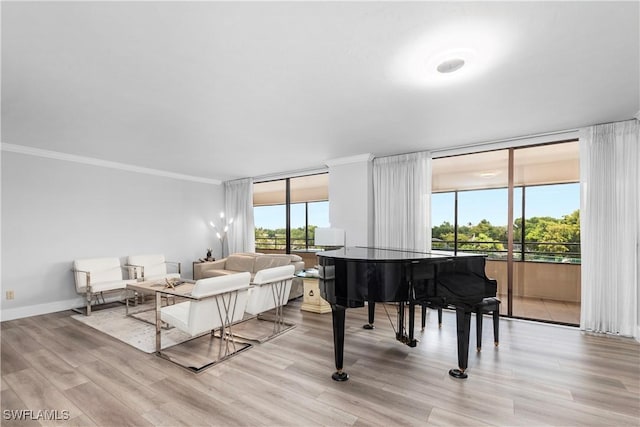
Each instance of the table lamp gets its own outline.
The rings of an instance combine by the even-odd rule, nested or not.
[[[336,228],[323,227],[319,227],[315,229],[315,233],[314,246],[322,246],[326,249],[334,249],[346,246],[345,245],[345,230]]]

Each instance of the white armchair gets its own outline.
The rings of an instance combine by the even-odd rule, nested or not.
[[[128,256],[126,267],[127,266],[129,270],[129,278],[134,279],[141,279],[146,281],[161,280],[175,278],[180,278],[181,270],[181,263],[172,261],[166,261],[164,254],[149,254],[147,255],[132,255]],[[169,273],[167,268],[169,264],[173,265],[177,268],[177,272]]]
[[[123,279],[122,267],[118,258],[104,257],[106,258],[98,258],[80,259],[74,261],[72,270],[74,275],[76,291],[85,297],[86,305],[85,315],[90,316],[94,297],[99,304],[99,297],[102,297],[102,302],[105,303],[104,294],[110,292],[120,292],[125,290],[128,283],[133,283],[136,281]]]
[[[237,343],[231,330],[232,324],[239,321],[243,318],[247,302],[247,296],[249,287],[250,273],[242,273],[197,280],[190,295],[186,295],[167,290],[157,291],[156,296],[156,354],[194,372],[198,372],[235,354],[251,346],[246,343]],[[217,356],[213,361],[209,360],[195,367],[193,363],[185,364],[180,362],[166,351],[162,351],[161,341],[162,329],[162,321],[186,333],[193,338],[197,338],[207,333],[211,333],[211,339],[220,339],[220,344]],[[171,296],[188,299],[186,301],[163,307],[160,300],[164,296]],[[217,329],[221,330],[219,337],[214,334]]]
[[[294,265],[287,265],[285,266],[277,267],[260,270],[256,273],[249,290],[248,300],[246,310],[247,314],[254,315],[256,320],[265,320],[273,322],[273,326],[272,330],[269,334],[258,337],[252,337],[245,335],[238,335],[239,337],[260,342],[265,342],[296,326],[290,323],[285,322],[284,315],[284,307],[287,303],[293,279],[293,274],[295,270]],[[273,310],[273,317],[269,319],[265,318],[263,314]]]

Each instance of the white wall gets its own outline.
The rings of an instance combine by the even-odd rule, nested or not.
[[[360,156],[333,160],[326,163],[329,167],[329,214],[331,226],[346,230],[346,246],[368,246],[373,244],[373,199],[372,156],[368,154]]]
[[[1,247],[2,270],[1,319],[5,320],[63,310],[81,305],[82,301],[77,294],[70,269],[74,259],[109,256],[119,257],[124,265],[129,254],[164,253],[167,259],[182,262],[183,277],[192,278],[192,261],[205,256],[207,247],[213,247],[215,256],[220,257],[220,245],[207,223],[224,208],[223,186],[193,182],[10,152],[2,152],[2,240]],[[15,300],[6,300],[6,290],[14,290]]]

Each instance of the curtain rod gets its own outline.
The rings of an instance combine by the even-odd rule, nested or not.
[[[640,121],[640,111],[637,112],[635,117],[628,119],[592,124],[577,128],[562,130],[548,132],[536,134],[525,135],[495,140],[469,144],[455,147],[431,150],[431,154],[438,154],[474,148],[478,148],[510,142],[525,141],[539,138],[543,138],[577,133],[583,128],[593,126],[597,126],[607,124],[619,123],[635,119]]]
[[[567,130],[557,131],[535,134],[525,135],[495,140],[479,142],[480,143],[474,143],[453,147],[431,150],[431,155],[461,150],[486,147],[500,144],[544,138],[557,136],[575,133],[579,131],[579,129],[569,129]]]

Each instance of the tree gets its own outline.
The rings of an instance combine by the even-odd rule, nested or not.
[[[579,253],[580,233],[580,214],[577,210],[561,218],[543,217],[534,217],[526,219],[524,223],[526,250],[533,252],[560,253]],[[458,248],[462,250],[489,251],[493,250],[504,251],[507,240],[507,226],[494,226],[488,220],[484,219],[475,225],[471,224],[463,225],[458,227]],[[453,246],[455,230],[453,225],[446,221],[439,225],[433,227],[432,236],[445,242],[451,242],[450,246]],[[522,218],[516,218],[514,222],[514,242],[520,242],[523,225]],[[439,246],[447,247],[443,243]]]

